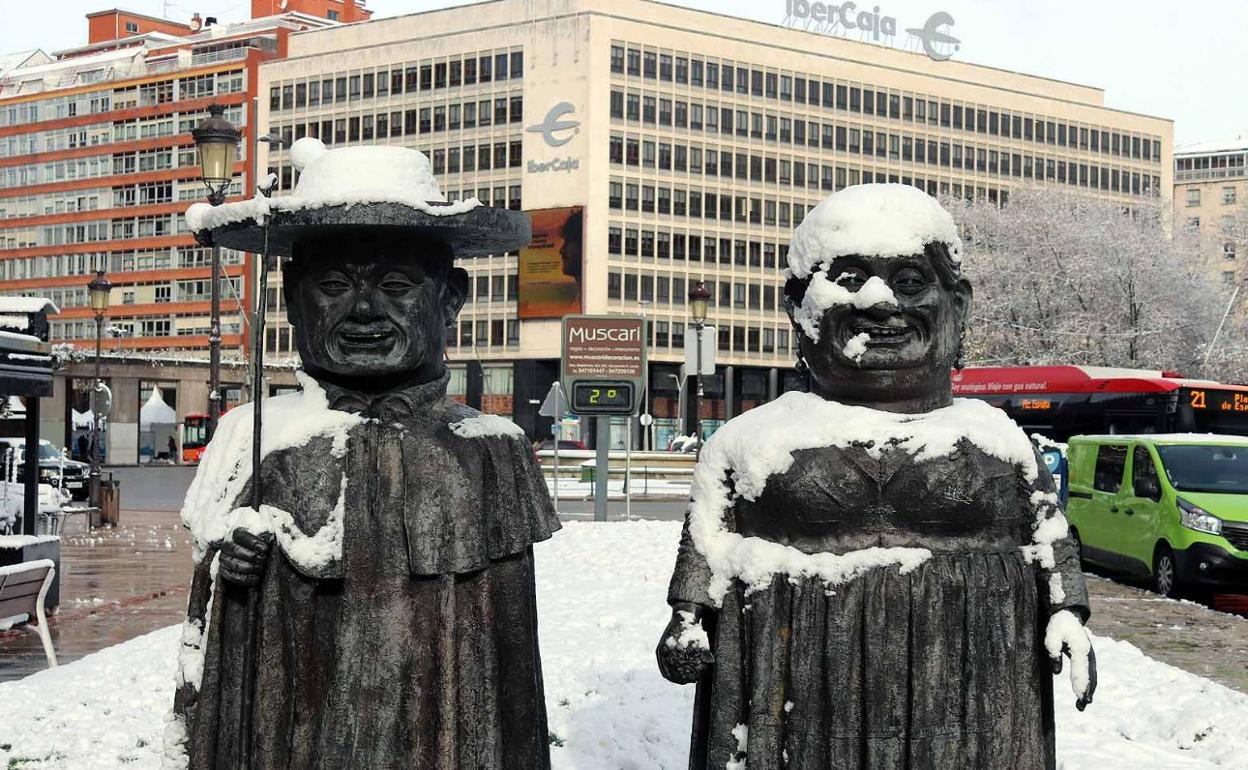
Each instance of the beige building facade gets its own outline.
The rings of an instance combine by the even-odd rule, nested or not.
[[[1108,108],[1099,89],[762,23],[639,0],[500,0],[290,36],[288,57],[261,67],[259,123],[292,139],[313,134],[330,144],[387,143],[416,147],[427,154],[448,198],[479,197],[484,204],[529,210],[584,205],[583,310],[588,313],[645,315],[650,322],[650,410],[657,418],[656,445],[680,427],[680,373],[691,283],[705,280],[714,292],[710,319],[718,336],[718,374],[709,382],[704,417],[723,420],[791,388],[795,343],[779,297],[789,235],[808,209],[836,190],[867,181],[901,182],[938,194],[1005,200],[1011,188],[1028,183],[1052,184],[1128,202],[1141,196],[1170,195],[1173,179],[1171,121]],[[453,393],[514,418],[534,436],[543,431],[535,406],[559,372],[560,320],[519,320],[516,255],[467,260],[473,294],[452,337]],[[277,358],[294,354],[278,301],[267,349]],[[281,150],[267,158],[287,192],[296,178]]]
[[[1248,275],[1242,267],[1248,240],[1248,138],[1231,141],[1195,144],[1177,148],[1174,157],[1175,165],[1173,203],[1177,221],[1189,227],[1197,228],[1215,255],[1216,264],[1224,281],[1230,285]]]

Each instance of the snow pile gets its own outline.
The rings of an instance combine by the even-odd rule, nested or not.
[[[710,650],[709,638],[700,620],[691,612],[681,610],[677,614],[680,620],[680,633],[674,637],[669,636],[664,644],[669,648]]]
[[[725,528],[725,515],[737,496],[750,500],[757,499],[770,475],[784,473],[792,465],[795,450],[861,444],[875,458],[888,446],[910,453],[917,463],[949,455],[964,438],[991,456],[1018,467],[1029,482],[1039,478],[1034,451],[1025,434],[1001,411],[981,401],[956,399],[950,406],[921,414],[902,414],[840,404],[809,393],[789,392],[772,402],[742,414],[718,430],[707,443],[695,471],[692,492],[690,527],[695,546],[706,558],[713,573],[708,599],[718,605],[734,577],[753,587],[765,587],[777,573],[797,577],[818,577],[830,584],[843,583],[872,568],[895,565],[905,574],[930,557],[930,552],[920,548],[872,548],[844,554],[807,554],[798,549],[755,537],[744,537]]]
[[[29,317],[24,314],[6,314],[0,313],[0,327],[11,329],[25,330],[29,328]]]
[[[870,334],[865,331],[855,335],[847,342],[842,351],[845,356],[856,363],[860,362],[867,349],[866,343],[870,338]]]
[[[502,416],[490,414],[482,414],[472,417],[466,418],[450,425],[450,429],[454,434],[463,438],[468,438],[492,436],[504,436],[513,435],[524,436],[524,430],[511,420]]]
[[[541,642],[554,770],[686,770],[694,687],[669,684],[657,672],[653,650],[671,614],[664,599],[680,528],[676,522],[570,523],[553,539],[535,546]],[[0,703],[24,705],[6,713],[0,729],[0,767],[17,766],[25,770],[81,770],[91,768],[154,770],[160,767],[165,719],[173,700],[173,670],[182,634],[175,626],[18,681],[0,683]],[[1060,770],[1151,770],[1240,768],[1248,751],[1248,696],[1147,658],[1130,644],[1094,637],[1100,677],[1094,705],[1077,713],[1065,675],[1055,680],[1058,760]]]
[[[40,312],[46,309],[50,314],[60,313],[58,307],[48,298],[38,297],[0,296],[0,313],[12,313],[27,314]]]
[[[290,513],[265,505],[259,513],[250,508],[233,509],[233,505],[249,480],[252,466],[252,404],[247,402],[221,416],[216,435],[205,451],[195,477],[188,490],[181,514],[182,520],[192,534],[195,560],[199,562],[210,543],[223,541],[234,528],[242,526],[256,532],[272,531],[287,554],[303,565],[318,566],[341,554],[341,515],[331,517],[313,539],[302,534],[294,524]],[[348,430],[364,421],[360,415],[330,409],[323,389],[311,378],[299,371],[297,377],[303,391],[266,399],[263,405],[265,425],[262,435],[261,457],[267,456],[273,452],[304,445],[317,436],[332,437],[332,455],[338,459],[345,454]],[[341,494],[336,511],[342,512]]]
[[[839,283],[828,280],[826,272],[820,271],[813,275],[807,288],[801,304],[794,312],[794,319],[802,328],[807,337],[816,342],[820,336],[820,322],[826,310],[837,305],[849,305],[862,310],[881,304],[897,306],[897,300],[888,285],[879,276],[872,276],[856,291],[852,291]]]
[[[204,203],[193,204],[185,214],[188,227],[194,232],[252,220],[261,225],[270,213],[365,203],[395,203],[407,206],[433,216],[451,216],[464,213],[480,206],[476,197],[444,206],[446,200],[440,191],[427,157],[417,150],[398,146],[358,146],[329,149],[318,139],[305,137],[292,144],[291,151],[292,165],[303,172],[290,196],[278,198],[261,197],[214,207]]]
[[[1070,610],[1060,610],[1051,616],[1047,625],[1044,640],[1044,645],[1051,658],[1060,659],[1064,649],[1069,651],[1070,678],[1072,689],[1076,697],[1084,697],[1090,683],[1090,670],[1088,654],[1092,646],[1088,633],[1079,619]]]
[[[850,255],[897,257],[921,254],[928,243],[939,242],[946,244],[955,263],[961,260],[962,246],[953,217],[932,197],[912,186],[891,183],[855,185],[835,193],[813,208],[794,231],[788,256],[788,269],[793,276],[804,279],[821,269],[826,271],[835,258]]]

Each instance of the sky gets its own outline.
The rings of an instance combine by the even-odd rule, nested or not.
[[[858,0],[860,10],[878,6],[880,14],[896,17],[898,29],[921,26],[934,11],[948,11],[956,20],[950,32],[963,42],[956,56],[960,60],[1104,88],[1106,106],[1174,119],[1176,144],[1233,139],[1248,135],[1248,103],[1242,98],[1244,77],[1243,34],[1248,28],[1248,4],[1240,0],[1195,0],[1183,3],[1148,0],[1099,0],[1077,3],[1032,0]],[[46,0],[42,2],[0,0],[7,21],[0,29],[0,53],[38,47],[50,52],[86,42],[86,12],[116,7],[184,21],[195,11],[225,20],[243,20],[249,11],[249,0]],[[785,15],[785,0],[672,0],[673,4],[779,24]],[[466,0],[365,0],[377,18],[466,4]]]

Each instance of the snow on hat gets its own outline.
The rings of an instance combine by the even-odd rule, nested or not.
[[[850,255],[897,257],[922,253],[928,243],[938,242],[946,245],[955,264],[961,261],[962,245],[953,218],[935,199],[915,187],[893,183],[872,183],[848,187],[826,198],[808,213],[793,234],[788,255],[788,270],[794,278],[805,279],[821,268],[826,270],[835,258]]]
[[[296,240],[327,230],[358,228],[399,230],[445,242],[456,256],[476,256],[512,251],[528,244],[531,236],[529,217],[519,212],[484,206],[475,198],[449,204],[441,193],[427,157],[416,149],[394,146],[357,146],[329,149],[318,139],[307,137],[298,140],[289,148],[292,165],[302,173],[290,196],[274,198],[259,197],[214,207],[198,202],[186,211],[186,222],[201,243],[254,252],[264,251],[266,219],[268,224],[268,253],[289,256]]]

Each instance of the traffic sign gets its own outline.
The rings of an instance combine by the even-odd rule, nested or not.
[[[539,409],[540,416],[550,417],[559,420],[567,413],[567,401],[563,394],[560,381],[555,381],[551,386],[546,396]]]

